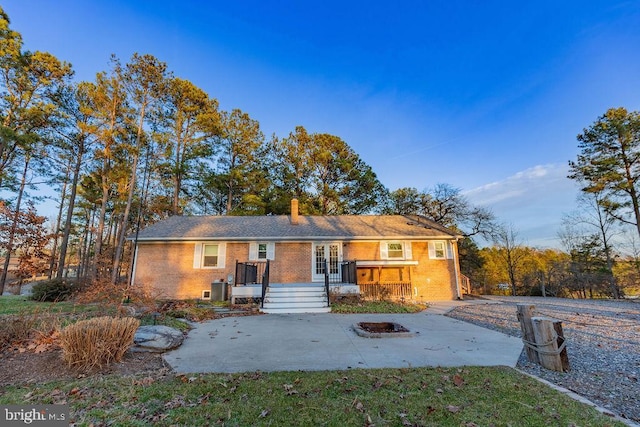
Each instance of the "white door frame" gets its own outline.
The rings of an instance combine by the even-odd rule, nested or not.
[[[324,257],[331,256],[331,249],[337,252],[332,257],[330,261],[330,278],[333,280],[341,278],[341,271],[340,264],[343,260],[342,242],[329,241],[325,242],[312,242],[311,261],[311,276],[313,282],[319,282],[324,281],[324,267],[320,263],[321,261],[320,256]],[[322,248],[322,255],[316,251]]]

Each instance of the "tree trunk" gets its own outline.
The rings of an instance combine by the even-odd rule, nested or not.
[[[182,168],[181,164],[183,156],[181,156],[182,145],[180,137],[177,137],[176,147],[175,170],[173,179],[174,183],[173,195],[172,210],[173,215],[179,215],[179,194],[181,189],[182,173]]]
[[[117,239],[111,280],[112,284],[116,284],[118,280],[120,264],[123,251],[124,242],[126,237],[127,225],[136,186],[137,167],[138,167],[139,154],[142,143],[142,136],[146,105],[143,103],[140,114],[136,138],[135,154],[134,154],[131,172],[131,176],[129,185],[127,201],[121,228]]]
[[[105,225],[107,205],[109,200],[109,184],[107,180],[107,161],[105,161],[105,168],[103,169],[102,180],[102,197],[96,237],[94,260],[91,267],[90,278],[94,282],[97,278],[98,274],[98,269],[101,257],[103,242],[103,237]]]
[[[25,159],[25,163],[22,175],[21,182],[16,203],[15,212],[7,244],[3,270],[0,279],[0,295],[3,294],[10,262],[11,253],[13,252],[13,247],[20,215],[21,203],[26,183],[26,177],[30,160],[29,154]]]
[[[94,226],[95,222],[95,210],[91,209],[88,213],[85,225],[85,230],[83,235],[82,254],[80,258],[79,267],[78,278],[86,278],[89,273],[89,269],[90,259],[89,255],[94,235],[91,232]]]
[[[78,156],[74,168],[71,187],[71,192],[68,205],[64,231],[60,251],[60,256],[56,278],[62,278],[64,270],[68,243],[71,229],[73,213],[75,205],[75,200],[77,191],[77,187],[84,154],[83,145],[81,143],[78,152]]]
[[[64,202],[66,198],[66,190],[69,176],[68,174],[69,170],[67,168],[67,172],[61,193],[61,197],[60,201],[58,214],[55,227],[55,236],[51,256],[48,274],[48,278],[51,279],[55,267],[55,263],[58,243],[60,230],[61,229],[62,215],[64,207]]]

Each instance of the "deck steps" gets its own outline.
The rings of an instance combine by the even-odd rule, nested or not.
[[[309,284],[307,285],[291,285],[293,286],[280,285],[270,286],[267,290],[264,301],[262,312],[275,314],[276,313],[325,313],[330,312],[330,307],[327,306],[327,295],[324,285],[320,284]]]

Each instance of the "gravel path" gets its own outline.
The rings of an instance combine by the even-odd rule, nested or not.
[[[528,362],[525,351],[521,355],[517,366],[524,371],[569,389],[608,409],[624,418],[640,423],[640,302],[625,301],[576,300],[553,298],[517,297],[487,297],[487,304],[468,305],[455,308],[448,316],[521,338],[520,326],[516,316],[516,304],[523,303],[534,305],[536,315],[549,317],[562,321],[571,369],[567,374],[550,371]]]

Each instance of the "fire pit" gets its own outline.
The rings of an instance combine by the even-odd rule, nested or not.
[[[413,335],[406,327],[394,322],[360,322],[353,325],[353,329],[359,336],[369,338],[401,337],[409,337]]]

